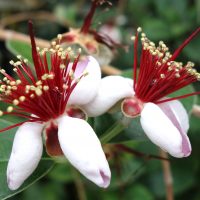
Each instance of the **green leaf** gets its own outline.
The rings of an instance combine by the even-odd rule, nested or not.
[[[24,190],[38,180],[44,176],[50,171],[54,164],[54,163],[47,155],[43,155],[43,156],[39,164],[39,165],[35,171],[25,182],[18,190],[14,191],[9,190],[8,186],[7,185],[6,175],[7,165],[9,159],[12,146],[13,140],[16,130],[16,128],[2,133],[0,133],[0,139],[1,143],[0,148],[0,199],[6,199]],[[2,116],[0,119],[0,129],[7,127],[13,124],[14,123],[7,120],[9,119],[4,119]],[[13,118],[13,121],[17,122],[16,118],[15,121]]]
[[[7,40],[6,42],[6,46],[9,51],[15,55],[15,56],[20,55],[24,58],[28,59],[29,63],[33,63],[31,51],[31,48],[30,44],[20,41],[14,40]]]

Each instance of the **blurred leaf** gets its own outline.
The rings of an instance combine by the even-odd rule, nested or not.
[[[1,143],[0,150],[0,199],[5,199],[14,195],[24,190],[38,180],[47,174],[53,166],[54,165],[50,158],[45,155],[44,154],[37,168],[30,178],[28,178],[25,182],[18,190],[14,191],[9,190],[8,186],[7,185],[7,180],[6,176],[7,164],[9,159],[12,146],[13,140],[16,130],[16,128],[15,128],[0,134],[0,139]],[[14,123],[2,118],[1,116],[0,121],[0,129],[7,127],[13,124]]]
[[[7,40],[6,42],[6,46],[9,51],[15,55],[15,56],[20,55],[24,58],[28,59],[29,63],[33,63],[31,51],[31,48],[30,44],[20,41],[14,40]]]
[[[200,47],[200,37],[196,37],[185,49],[184,47],[183,54],[185,54],[189,59],[189,60],[200,63],[200,53],[199,55]],[[197,67],[199,67],[198,65]]]
[[[66,164],[59,164],[55,166],[53,170],[51,170],[51,171],[48,175],[48,177],[52,179],[53,181],[62,182],[60,183],[65,183],[73,181],[73,177],[71,171],[71,167],[69,163],[64,163]]]
[[[145,186],[138,184],[134,185],[136,184],[133,184],[132,187],[129,188],[126,193],[125,198],[126,199],[132,199],[141,200],[139,199],[144,200],[153,200],[154,198],[151,193]]]
[[[145,32],[150,40],[155,41],[162,40],[166,40],[170,38],[171,36],[171,31],[167,23],[165,21],[164,23],[162,19],[155,18],[151,18],[153,19],[146,20],[144,23],[143,28]]]
[[[54,11],[55,15],[60,19],[65,19],[69,21],[71,23],[69,24],[73,24],[75,23],[75,19],[77,14],[77,6],[72,4],[72,5],[59,4],[55,7]]]

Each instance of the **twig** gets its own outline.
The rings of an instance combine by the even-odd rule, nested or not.
[[[105,65],[107,66],[102,66],[101,69],[104,74],[109,75],[119,75],[123,72],[122,71],[116,68],[109,65]]]
[[[73,168],[70,169],[72,169],[72,173],[74,178],[74,182],[75,184],[78,197],[79,200],[87,200],[86,194],[85,191],[84,185],[82,181],[78,172]]]
[[[28,35],[16,32],[15,31],[9,30],[0,29],[0,40],[16,40],[27,43],[30,43],[30,39]],[[36,37],[36,41],[37,45],[43,48],[45,47],[49,47],[50,45],[49,41],[37,38]]]
[[[28,35],[20,33],[15,31],[9,30],[0,29],[0,40],[16,40],[21,41],[26,43],[30,43],[30,39]],[[121,74],[121,71],[111,66],[107,66],[109,65],[105,66],[102,66],[102,73],[109,75],[117,75]],[[50,42],[46,40],[38,38],[36,38],[36,42],[37,46],[42,47],[40,48],[50,47]]]
[[[172,200],[174,199],[173,188],[173,180],[170,167],[170,162],[163,160],[161,160],[162,166],[163,167],[164,179],[166,190],[166,200]],[[168,154],[162,150],[160,148],[159,152],[160,150],[160,156],[164,158],[168,159]]]
[[[200,106],[195,104],[194,106],[193,104],[192,113],[193,115],[200,118]]]
[[[141,157],[148,160],[153,159],[163,160],[169,162],[169,159],[165,157],[161,156],[154,155],[150,154],[143,153],[135,150],[126,146],[122,144],[115,144],[114,146],[118,149],[119,149],[125,152],[135,155],[139,157]]]
[[[17,23],[23,21],[27,21],[31,19],[38,20],[44,20],[57,23],[65,27],[72,26],[71,22],[68,21],[64,19],[61,19],[52,14],[52,13],[44,11],[39,11],[37,12],[29,12],[19,13],[8,16],[5,17],[0,20],[0,26],[2,29],[9,25]]]

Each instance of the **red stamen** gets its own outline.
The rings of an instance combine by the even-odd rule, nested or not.
[[[86,17],[85,18],[83,25],[80,31],[82,33],[87,34],[89,31],[91,26],[92,20],[94,16],[96,9],[99,5],[101,5],[106,2],[109,4],[111,3],[106,0],[93,0],[89,11]]]
[[[198,35],[200,31],[200,27],[199,27],[185,40],[179,48],[175,51],[170,60],[175,60],[180,53],[184,48],[192,39]]]
[[[137,81],[137,72],[138,60],[137,56],[138,58],[138,51],[137,53],[138,47],[138,39],[139,31],[137,30],[135,39],[134,40],[134,58],[133,73],[134,87],[134,91],[136,89]]]
[[[145,36],[145,34],[142,34],[142,52],[140,62],[140,68],[137,80],[137,52],[138,32],[136,35],[134,46],[134,80],[134,84],[135,96],[142,101],[145,102],[163,103],[172,100],[179,99],[194,95],[199,94],[200,92],[196,92],[172,98],[161,100],[164,97],[200,79],[200,74],[196,72],[196,70],[192,68],[195,65],[189,61],[184,67],[183,64],[175,61],[174,60],[179,54],[184,47],[200,32],[200,28],[196,29],[186,41],[177,49],[172,56],[168,51],[168,49],[164,43],[160,42],[158,47]]]
[[[32,22],[29,22],[29,27],[32,49],[32,53],[36,75],[35,77],[26,62],[19,58],[21,60],[16,62],[12,61],[11,62],[18,77],[18,79],[16,79],[7,74],[4,69],[0,69],[0,73],[4,75],[3,81],[0,81],[0,98],[2,102],[9,104],[13,104],[15,106],[8,106],[6,111],[1,111],[0,109],[0,114],[9,114],[22,117],[28,119],[28,121],[46,122],[52,119],[56,119],[61,115],[65,113],[66,108],[69,97],[80,80],[85,75],[84,73],[79,77],[75,77],[75,73],[78,63],[80,55],[77,56],[72,64],[69,70],[69,65],[71,61],[68,54],[66,50],[64,50],[57,45],[53,45],[52,49],[45,49],[40,51],[36,49],[36,46],[33,31],[33,27]],[[24,122],[17,124],[1,130],[1,132],[20,125],[24,123]],[[50,55],[50,59],[51,61],[50,66],[48,66],[47,57],[47,51]]]

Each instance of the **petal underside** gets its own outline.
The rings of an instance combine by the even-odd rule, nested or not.
[[[10,158],[8,163],[7,172],[7,178],[8,186],[11,190],[15,190],[19,188],[27,178],[31,175],[38,165],[39,162],[41,158],[43,149],[43,145],[41,133],[43,128],[43,125],[38,123],[32,122],[27,122],[20,126],[15,135],[12,149]]]
[[[93,100],[93,101],[88,104],[83,106],[83,108],[88,115],[90,117],[94,117],[103,114],[113,107],[116,103],[123,99],[127,97],[131,97],[134,95],[133,86],[133,80],[119,76],[108,76],[104,78],[101,81],[98,92],[96,96]]]
[[[80,62],[77,67],[77,70],[81,70],[79,68],[83,69],[85,67],[82,65],[86,65],[84,71],[88,73],[89,74],[81,78],[77,85],[70,96],[68,103],[68,105],[83,105],[88,103],[94,98],[96,94],[100,83],[101,77],[101,72],[100,67],[96,59],[91,56],[89,56],[84,59],[86,60],[80,61]],[[78,71],[78,72],[74,74],[76,75],[81,72]]]
[[[84,120],[70,117],[66,116],[62,116],[58,121],[58,138],[63,152],[66,157],[72,165],[76,168],[87,178],[99,186],[105,188],[109,186],[111,174],[110,171],[109,166],[104,153],[99,140],[93,130],[88,123]]]
[[[142,127],[144,131],[151,141],[170,154],[175,157],[184,157],[189,155],[190,151],[189,152],[184,150],[183,138],[181,133],[179,129],[174,124],[172,121],[175,118],[170,117],[158,106],[152,103],[146,103],[141,113],[141,119],[140,119]],[[174,114],[173,117],[175,116]]]

